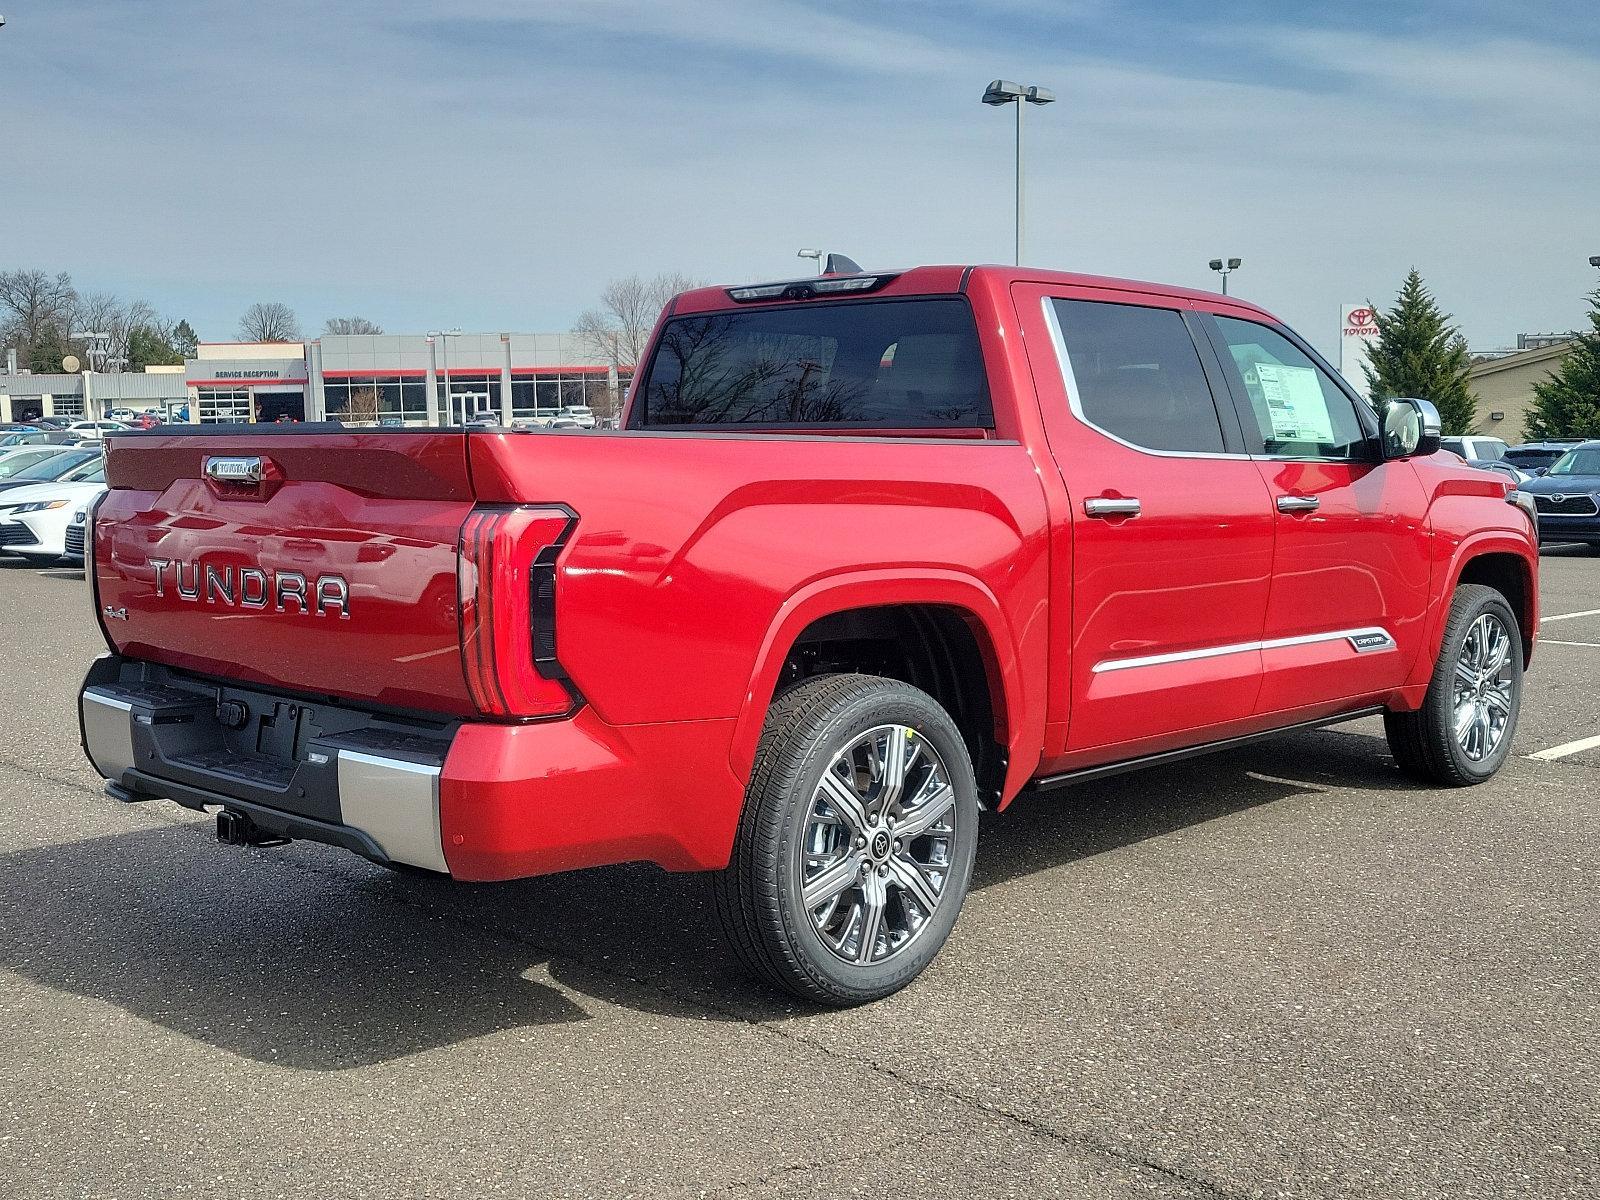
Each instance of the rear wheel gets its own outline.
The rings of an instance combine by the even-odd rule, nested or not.
[[[1415,712],[1385,713],[1385,727],[1391,749],[1403,772],[1419,780],[1452,786],[1476,784],[1494,776],[1507,757],[1516,728],[1523,685],[1523,649],[1518,621],[1502,594],[1484,585],[1464,584],[1454,596],[1439,657],[1423,705]]]
[[[887,996],[913,980],[936,955],[951,931],[968,887],[977,838],[977,791],[967,748],[949,715],[926,693],[895,680],[859,675],[833,675],[809,681],[780,696],[768,716],[729,867],[716,878],[717,901],[726,931],[742,960],[758,977],[811,1001],[835,1005],[857,1004]]]

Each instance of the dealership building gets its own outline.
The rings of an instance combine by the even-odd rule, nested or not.
[[[579,405],[598,406],[627,388],[633,370],[596,357],[571,333],[451,333],[427,335],[331,335],[303,343],[203,343],[183,367],[139,372],[36,375],[0,372],[0,421],[103,415],[114,408],[159,410],[169,419],[195,422],[338,420],[392,424],[450,424],[493,415],[505,425]]]

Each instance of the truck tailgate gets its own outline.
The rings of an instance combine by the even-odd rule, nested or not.
[[[457,596],[458,541],[474,500],[464,431],[255,432],[136,436],[108,438],[107,493],[96,514],[93,560],[102,623],[113,646],[125,655],[207,675],[376,705],[462,715],[475,712],[462,666]]]

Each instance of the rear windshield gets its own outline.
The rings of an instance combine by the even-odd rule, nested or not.
[[[630,427],[719,426],[793,428],[850,426],[891,429],[993,426],[993,415],[971,310],[964,299],[957,297],[832,304],[805,303],[747,311],[720,312],[673,319],[666,324],[629,420]]]

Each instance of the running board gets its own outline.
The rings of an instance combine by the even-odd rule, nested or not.
[[[1290,734],[1327,727],[1355,719],[1380,714],[1385,711],[1383,706],[1372,706],[1332,716],[1276,728],[1260,732],[1080,769],[1035,779],[1024,785],[1023,791],[1043,791],[1117,775],[1136,770],[1178,762],[1186,759],[1228,750]]]

